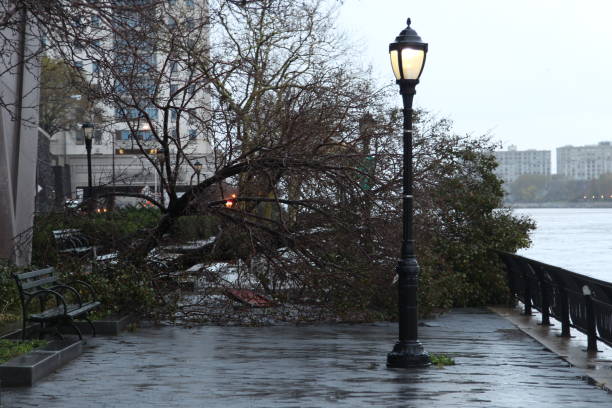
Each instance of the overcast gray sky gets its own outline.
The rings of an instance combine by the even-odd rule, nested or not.
[[[340,17],[340,25],[352,39],[363,42],[363,63],[372,65],[377,77],[386,82],[394,82],[388,55],[388,45],[405,26],[406,17],[412,17],[412,26],[429,46],[426,64],[414,103],[418,106],[452,119],[458,132],[480,134],[489,132],[506,147],[512,143],[520,149],[554,149],[559,146],[592,144],[612,138],[611,124],[612,116],[612,0],[345,0]]]

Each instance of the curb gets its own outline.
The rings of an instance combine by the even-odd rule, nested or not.
[[[57,369],[71,361],[77,357],[82,353],[82,342],[77,339],[66,339],[62,340],[56,340],[51,342],[45,346],[34,350],[26,354],[16,357],[9,361],[0,365],[0,380],[3,387],[11,387],[32,386],[38,381]]]
[[[531,316],[526,316],[517,308],[489,306],[488,309],[511,322],[520,330],[541,344],[547,349],[572,366],[578,368],[583,371],[583,379],[591,384],[612,394],[612,348],[598,341],[598,352],[586,352],[587,342],[587,336],[576,330],[571,330],[572,338],[560,337],[560,323],[552,318],[553,326],[543,326],[539,323],[540,315],[537,311]]]

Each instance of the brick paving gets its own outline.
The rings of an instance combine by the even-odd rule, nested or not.
[[[436,319],[426,321],[420,329],[420,337],[427,351],[448,354],[456,360],[456,366],[410,370],[386,369],[385,364],[386,354],[392,347],[396,334],[396,325],[391,323],[253,327],[217,327],[213,326],[144,328],[115,337],[89,339],[84,354],[31,388],[3,389],[0,396],[4,407],[225,407],[423,407],[516,407],[530,405],[540,408],[569,405],[583,408],[612,406],[612,395],[588,383],[579,369],[572,367],[519,330],[506,319],[484,310],[455,310]]]

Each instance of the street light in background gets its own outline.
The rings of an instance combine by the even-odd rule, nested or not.
[[[199,186],[200,182],[200,174],[203,166],[201,162],[200,163],[198,159],[193,165],[194,168],[197,176],[197,183]]]
[[[91,157],[92,141],[94,133],[94,125],[91,123],[83,123],[82,128],[85,144],[87,156],[88,182],[87,195],[88,209],[90,213],[93,212],[95,204],[94,199],[92,192],[92,178]]]
[[[402,30],[394,42],[389,45],[389,50],[393,72],[399,86],[403,101],[403,214],[403,230],[401,256],[397,267],[398,281],[399,327],[399,340],[387,357],[387,366],[393,368],[425,367],[431,364],[430,357],[418,340],[418,327],[417,294],[419,267],[416,259],[413,232],[413,169],[412,164],[413,156],[412,105],[417,85],[424,66],[428,46],[410,26],[412,20],[408,19],[406,28]]]

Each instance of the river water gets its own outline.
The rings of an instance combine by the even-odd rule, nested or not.
[[[530,248],[520,250],[517,254],[549,264],[561,267],[577,273],[591,276],[605,281],[612,282],[612,208],[536,208],[532,209],[514,209],[515,214],[528,215],[537,223],[537,229],[531,233],[532,244]]]

